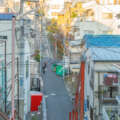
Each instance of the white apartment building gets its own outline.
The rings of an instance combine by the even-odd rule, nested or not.
[[[110,5],[113,4],[111,5],[115,4],[113,5],[120,4],[120,0],[97,0],[95,1],[99,4],[101,4],[106,5],[104,4],[109,5]]]
[[[51,1],[47,1],[46,3],[48,7],[47,17],[50,19],[53,18],[57,18],[57,14],[61,12],[64,8],[64,0],[60,0],[59,3],[57,0],[53,0]]]
[[[113,29],[113,34],[120,34],[120,15],[119,17],[120,9],[120,1],[118,0],[97,0],[95,1],[97,2],[93,1],[86,3],[83,4],[83,8],[85,8],[87,10],[85,19],[91,21],[96,21],[106,25],[107,26],[111,27],[112,31]]]
[[[0,110],[1,108],[4,112],[5,105],[4,100],[5,102],[5,97],[7,98],[6,101],[7,108],[7,112],[11,110],[10,108],[11,100],[11,88],[12,68],[11,69],[12,62],[12,18],[13,14],[0,14],[0,29],[1,27],[0,36],[0,60],[1,58],[0,67],[0,107],[1,105]],[[18,56],[19,55],[15,54],[15,94],[15,98],[17,98],[17,93],[18,95],[17,90],[17,58]],[[15,43],[15,53],[18,53],[16,52],[18,52],[17,47],[16,40]],[[6,42],[6,49],[5,46],[5,40]],[[5,78],[5,74],[6,73],[6,81]],[[6,71],[5,70],[5,66],[6,66]],[[5,94],[5,90],[6,92],[6,97]],[[5,60],[6,61],[6,65],[5,64]],[[6,83],[6,88],[5,86]],[[6,53],[6,57],[5,55]]]
[[[74,38],[74,40],[69,42],[69,46],[70,58],[71,63],[70,66],[71,70],[77,72],[75,71],[79,72],[80,64],[80,60],[81,52],[85,49],[81,49],[81,45],[83,40],[84,35],[87,34],[107,34],[111,31],[110,27],[105,26],[105,25],[98,22],[92,21],[82,21],[81,22],[80,17],[77,18],[76,17],[72,23],[72,29],[71,33],[73,34]]]

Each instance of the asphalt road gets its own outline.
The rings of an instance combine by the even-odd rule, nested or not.
[[[43,77],[44,86],[43,90],[46,98],[47,110],[47,117],[48,119],[46,120],[69,120],[69,112],[73,111],[72,110],[72,102],[65,87],[64,82],[62,78],[57,76],[56,75],[55,73],[51,71],[51,63],[50,65],[48,61],[48,63],[47,70],[44,76]]]
[[[41,48],[43,49],[42,56],[46,57],[41,61],[41,64],[42,66],[43,62],[48,61],[47,68],[47,70],[44,76],[42,76],[43,80],[43,92],[45,96],[46,100],[47,108],[47,120],[69,120],[69,112],[73,111],[72,110],[72,101],[68,94],[68,93],[65,87],[64,82],[62,78],[57,76],[56,75],[55,73],[51,71],[51,66],[52,66],[51,62],[55,61],[50,58],[52,58],[52,54],[50,48],[50,44],[49,44],[46,31],[44,29],[43,35],[42,33],[43,38],[41,42]]]

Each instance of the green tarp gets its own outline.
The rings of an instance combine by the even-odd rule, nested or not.
[[[53,64],[52,67],[52,71],[56,72],[56,75],[63,76],[67,74],[68,72],[68,70],[66,69],[64,69],[63,65]]]
[[[56,66],[56,75],[63,76],[67,73],[67,70],[64,69],[63,66],[59,65],[60,66]]]
[[[54,71],[55,73],[56,69],[57,64],[53,64],[52,67],[52,71]]]

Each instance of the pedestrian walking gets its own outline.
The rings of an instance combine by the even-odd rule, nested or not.
[[[45,74],[47,65],[47,63],[45,62],[42,67],[42,71],[44,75]]]

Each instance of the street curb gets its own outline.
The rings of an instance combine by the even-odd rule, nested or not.
[[[65,80],[62,79],[64,83],[66,89],[70,98],[71,98],[72,104],[73,102],[73,101],[75,97],[75,96],[72,95],[70,91],[70,89],[66,83],[65,84]]]
[[[43,93],[42,106],[42,120],[47,120],[47,111],[46,100],[44,95]],[[42,94],[43,92],[43,87],[44,85],[42,77],[40,75],[41,86],[42,90]]]
[[[43,115],[42,120],[47,120],[47,111],[46,100],[44,96],[43,95],[42,106],[42,111]]]

